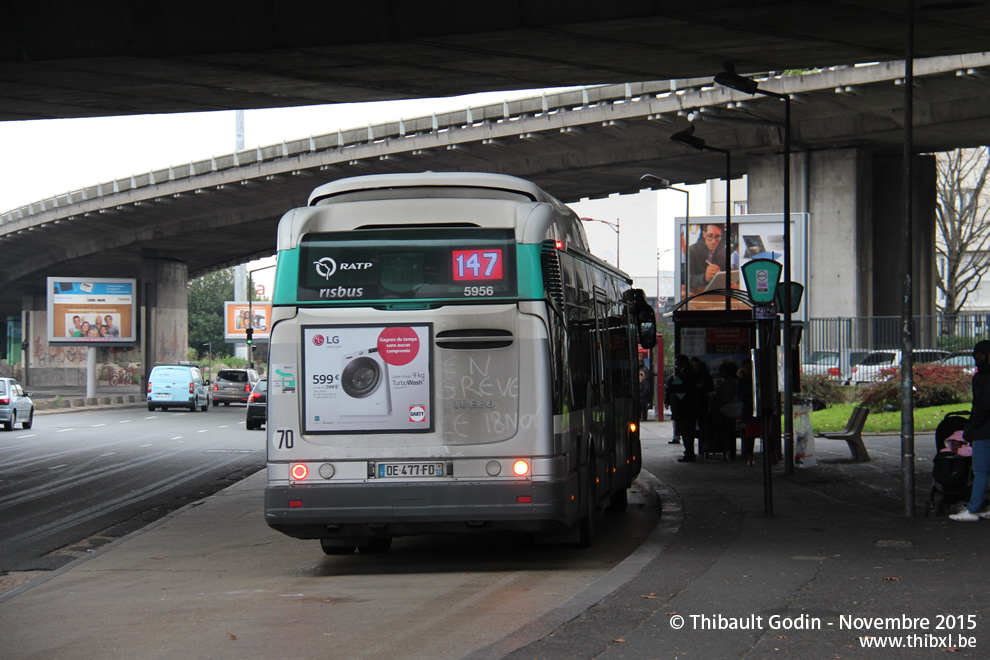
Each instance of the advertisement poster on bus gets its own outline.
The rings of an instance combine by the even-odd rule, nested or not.
[[[303,368],[300,381],[303,394],[304,432],[309,433],[403,432],[408,433],[432,431],[434,422],[431,372],[432,324],[412,325],[388,325],[305,326],[302,331],[303,353]]]
[[[725,232],[725,216],[692,217],[687,225],[683,217],[676,218],[675,239],[680,251],[680,267],[675,270],[676,286],[680,301],[691,295],[699,296],[688,303],[688,309],[699,311],[724,309],[725,295],[705,295],[706,291],[727,288],[745,290],[745,285],[739,269],[751,260],[763,258],[784,262],[784,241],[782,216],[770,214],[746,214],[732,217],[731,231]],[[791,271],[793,282],[807,282],[805,238],[806,214],[791,213]],[[732,300],[731,309],[749,309],[749,305]],[[726,260],[725,251],[725,240],[729,240],[729,269],[725,267]],[[795,320],[804,320],[804,305]]]
[[[130,279],[48,277],[47,282],[47,324],[48,342],[52,345],[92,345],[115,346],[132,345],[136,343],[136,280]]]
[[[272,304],[268,302],[234,302],[226,301],[225,306],[225,333],[224,337],[228,342],[237,341],[244,341],[246,337],[246,329],[253,328],[253,341],[257,342],[261,341],[268,342],[270,335],[270,328]]]

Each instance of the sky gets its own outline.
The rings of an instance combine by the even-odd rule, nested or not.
[[[5,156],[0,162],[0,212],[96,184],[235,152],[236,140],[236,112],[234,111],[12,122],[0,122],[0,148]],[[555,90],[528,90],[511,92],[496,92],[456,97],[244,111],[246,149],[400,119],[408,119],[456,109],[492,104]],[[673,217],[684,213],[685,199],[681,193],[668,191],[571,204],[580,215],[619,223],[620,249],[616,255],[616,233],[604,223],[585,223],[594,253],[634,275],[644,276],[657,271],[657,254],[673,244]],[[693,216],[705,209],[704,186],[693,186],[690,198]],[[672,270],[675,264],[672,250],[660,258],[660,269]],[[655,238],[657,242],[656,254],[647,244]]]

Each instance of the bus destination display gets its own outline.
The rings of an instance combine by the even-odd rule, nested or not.
[[[478,298],[511,297],[517,295],[514,235],[504,230],[455,228],[447,230],[364,230],[326,234],[310,234],[301,243],[298,300],[359,301],[422,299],[460,300]]]

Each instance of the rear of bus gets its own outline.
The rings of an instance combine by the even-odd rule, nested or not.
[[[352,179],[323,186],[312,193],[310,207],[289,212],[281,219],[269,363],[267,523],[290,536],[323,540],[324,547],[365,548],[375,540],[420,533],[510,530],[555,533],[576,524],[579,514],[577,466],[555,430],[546,302],[540,269],[542,242],[556,237],[561,207],[528,182],[505,176],[422,174]]]

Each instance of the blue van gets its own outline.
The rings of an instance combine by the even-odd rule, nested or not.
[[[147,396],[148,410],[153,412],[158,406],[164,410],[170,407],[178,407],[187,408],[194,413],[197,408],[205,412],[209,407],[209,398],[208,381],[204,379],[201,370],[193,365],[177,364],[179,365],[154,365],[148,380]]]

